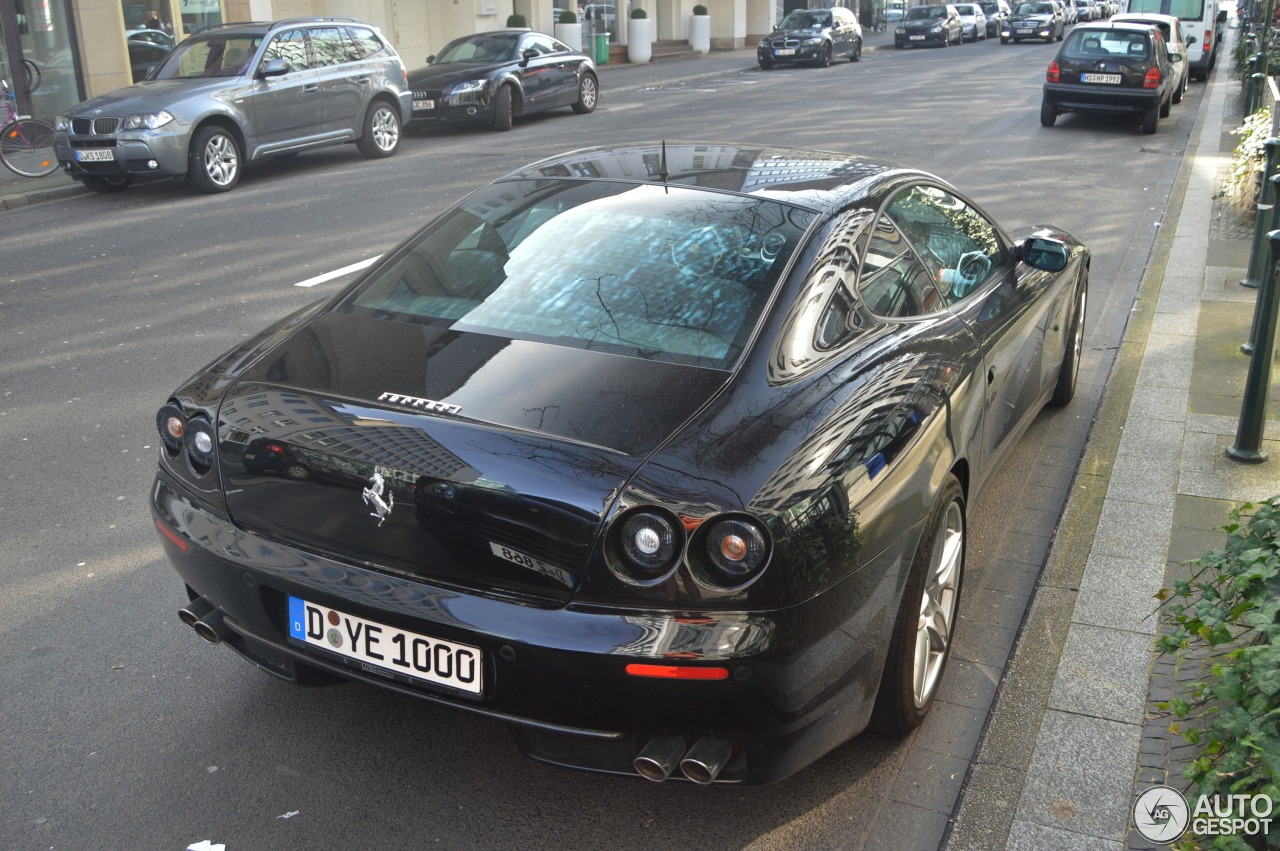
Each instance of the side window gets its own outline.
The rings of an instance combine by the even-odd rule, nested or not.
[[[315,67],[325,67],[341,64],[351,60],[351,52],[349,43],[345,40],[343,29],[335,27],[311,28],[310,33],[313,54],[315,61]]]
[[[872,313],[886,318],[906,318],[928,314],[942,309],[942,301],[933,284],[933,275],[921,262],[903,234],[887,216],[881,216],[877,221],[863,257],[859,286],[860,295]]]
[[[982,215],[965,202],[946,191],[934,186],[915,186],[899,194],[888,206],[886,212],[901,229],[928,269],[947,305],[954,304],[967,296],[1008,265],[1008,260],[994,226]]]
[[[306,70],[309,66],[307,55],[305,35],[302,30],[295,30],[282,33],[273,38],[264,55],[265,60],[278,58],[286,61],[291,72]]]
[[[532,49],[536,50],[539,55],[548,55],[556,52],[553,39],[538,34],[528,36],[522,40],[520,47],[521,54],[527,50]]]
[[[351,41],[352,61],[363,59],[374,55],[381,51],[383,47],[382,43],[372,30],[364,27],[348,27],[347,32]]]

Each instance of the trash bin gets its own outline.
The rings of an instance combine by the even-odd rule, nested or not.
[[[592,59],[598,65],[603,65],[608,63],[609,57],[609,32],[596,33],[593,38],[593,46]]]

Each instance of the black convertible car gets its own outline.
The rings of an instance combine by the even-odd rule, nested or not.
[[[269,673],[296,683],[354,679],[508,723],[533,758],[580,769],[700,782],[771,782],[795,772],[868,726],[907,732],[929,712],[951,645],[965,560],[967,507],[1043,405],[1071,400],[1079,368],[1090,254],[1074,237],[1045,224],[1008,232],[942,179],[894,164],[845,154],[752,146],[684,143],[576,151],[529,165],[483,188],[421,229],[344,290],[272,325],[190,378],[159,408],[160,466],[150,497],[156,525],[190,599],[179,616],[207,640],[225,643]],[[266,443],[331,475],[295,475],[256,460]]]
[[[474,34],[451,41],[439,54],[428,57],[428,65],[408,73],[408,84],[414,94],[410,124],[424,126],[436,123],[475,122],[490,124],[497,131],[509,130],[515,117],[567,106],[580,115],[595,110],[599,94],[597,70],[590,58],[548,35],[527,30],[515,29]]]

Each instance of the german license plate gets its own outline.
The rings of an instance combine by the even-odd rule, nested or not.
[[[371,667],[479,695],[482,688],[482,653],[480,649],[403,630],[335,610],[291,596],[289,600],[289,634],[291,638],[306,645],[315,646],[359,662],[362,667]]]
[[[1118,74],[1086,73],[1081,73],[1081,83],[1109,84],[1116,85],[1122,83],[1122,76]]]
[[[782,49],[776,49],[774,52],[776,56],[790,56],[796,53],[795,49],[784,48]]]
[[[925,40],[925,35],[911,35],[907,38],[912,41],[921,41]]]
[[[412,107],[414,111],[431,111],[435,110],[436,106],[435,100],[414,100]]]
[[[84,162],[114,161],[114,157],[113,152],[109,149],[92,149],[90,150],[76,150],[75,154],[77,161]]]
[[[1032,28],[1017,28],[1015,31],[1020,34],[1027,34],[1032,32]]]

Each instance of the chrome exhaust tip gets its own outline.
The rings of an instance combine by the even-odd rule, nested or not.
[[[190,601],[187,606],[178,610],[178,617],[182,623],[194,629],[197,622],[203,617],[210,613],[214,608],[211,602],[206,598],[202,596]]]
[[[701,785],[708,785],[713,783],[728,762],[732,754],[732,746],[729,741],[715,738],[701,738],[691,747],[680,762],[680,770],[690,780]]]
[[[665,736],[652,737],[633,762],[636,772],[646,779],[655,782],[663,782],[674,772],[686,750],[685,740],[679,737]]]
[[[199,637],[211,644],[219,644],[226,635],[226,630],[223,611],[219,609],[213,609],[194,623],[192,627]]]

